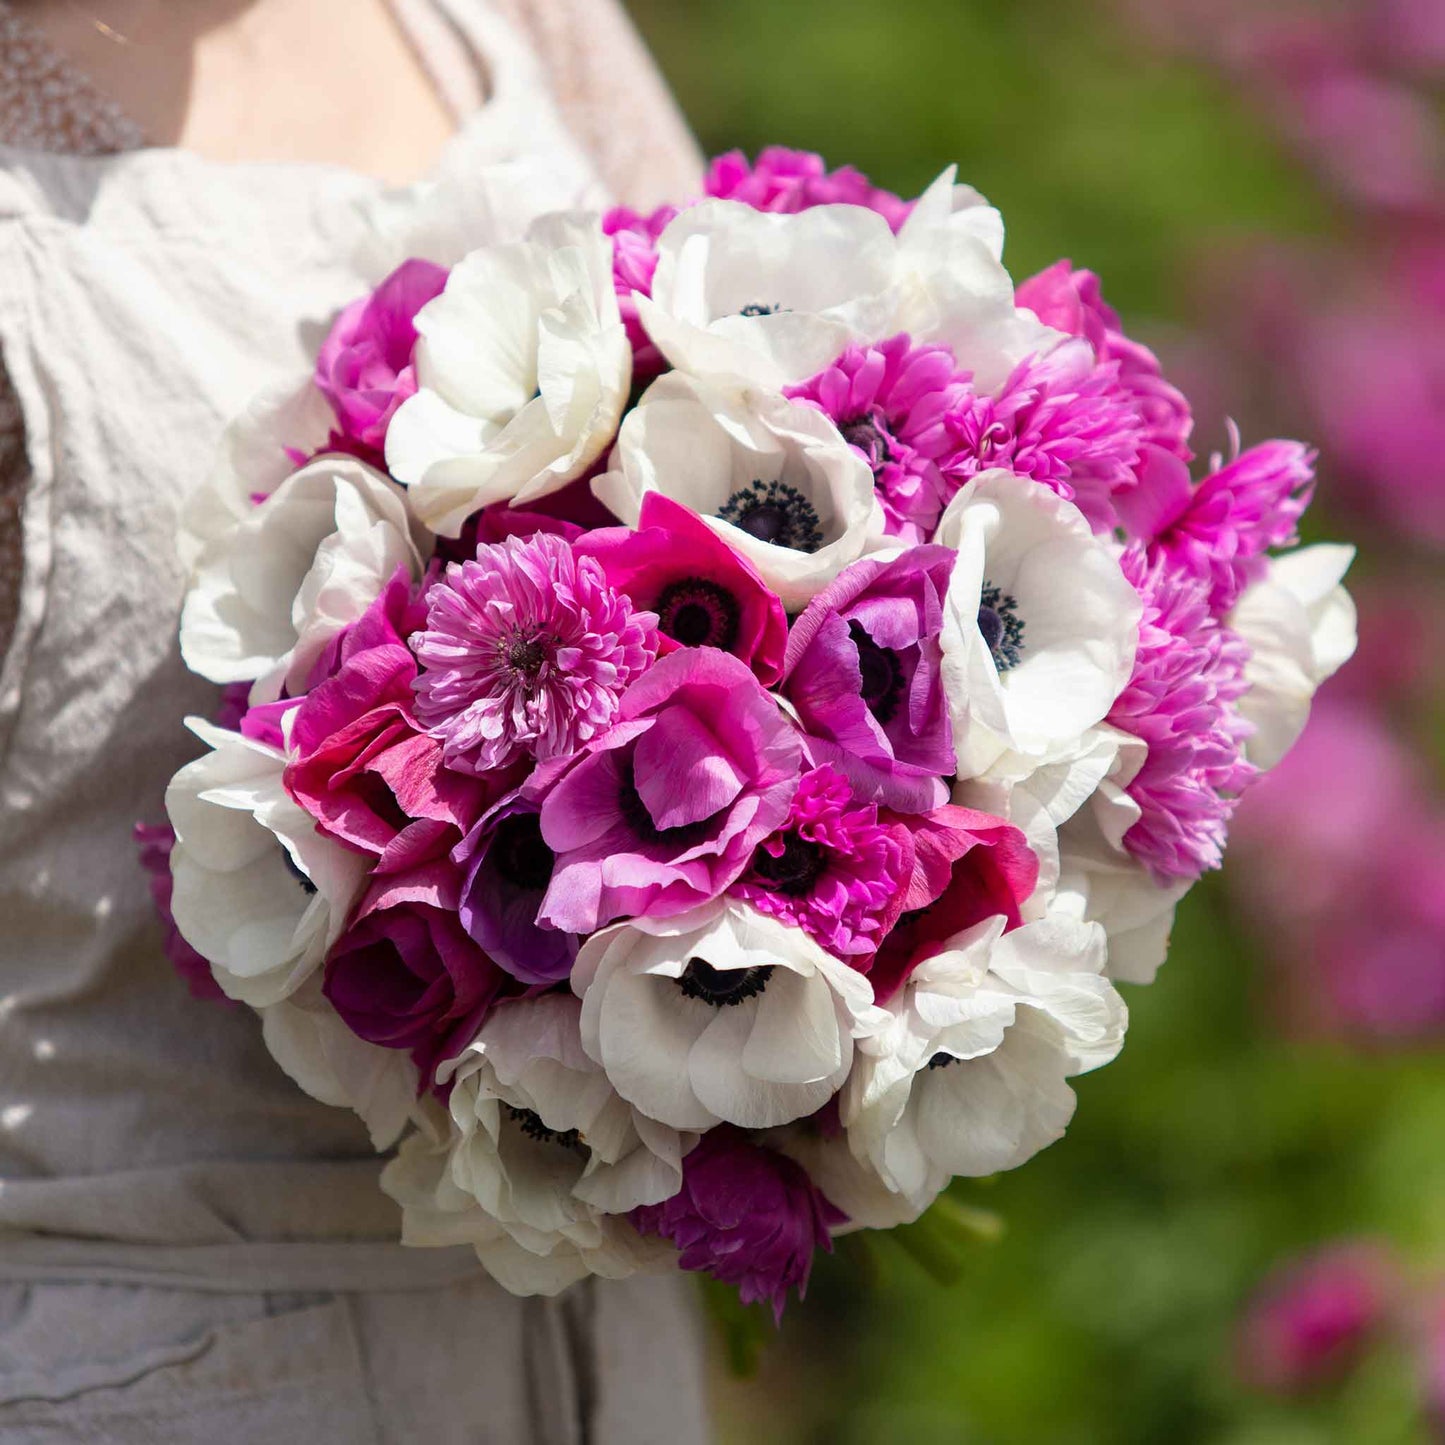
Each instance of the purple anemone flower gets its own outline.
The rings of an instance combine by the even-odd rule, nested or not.
[[[742,202],[759,210],[775,212],[798,212],[827,203],[862,206],[881,214],[896,233],[913,209],[914,203],[873,185],[868,177],[849,165],[829,172],[821,155],[774,145],[761,150],[755,163],[750,163],[744,153],[736,150],[716,157],[709,166],[704,187],[707,196]]]
[[[830,764],[845,775],[859,799],[875,801],[902,812],[925,812],[948,801],[945,780],[956,769],[951,730],[942,683],[940,634],[945,594],[957,554],[942,546],[919,546],[887,560],[866,557],[847,568],[813,600],[792,628],[787,650],[783,692],[796,709],[815,765]]]
[[[502,798],[458,845],[451,856],[466,871],[458,911],[465,932],[503,969],[526,984],[556,983],[569,975],[581,940],[540,923],[537,916],[554,872],[555,855],[542,837],[538,804],[519,789]]]
[[[774,1151],[752,1143],[738,1130],[725,1126],[710,1130],[682,1162],[682,1189],[665,1203],[634,1209],[629,1217],[640,1233],[668,1238],[679,1247],[681,1269],[706,1272],[721,1281],[737,1285],[742,1303],[770,1302],[779,1322],[791,1288],[804,1297],[816,1249],[832,1250],[830,1228],[847,1220],[821,1193],[798,1163]]]
[[[938,463],[956,447],[947,422],[949,415],[970,396],[966,373],[959,372],[952,353],[944,346],[914,346],[906,334],[869,346],[853,345],[823,371],[784,394],[811,402],[833,419],[845,439],[863,453],[873,471],[888,533],[913,543],[926,541],[937,525],[950,491]]]
[[[418,720],[443,742],[448,767],[481,775],[526,756],[542,761],[570,754],[612,725],[623,690],[648,666],[656,652],[655,617],[634,611],[626,597],[608,585],[597,560],[578,556],[566,540],[550,533],[478,547],[476,560],[452,563],[426,593],[427,627],[411,641],[423,669],[416,682]]]
[[[1151,565],[1140,548],[1130,547],[1120,564],[1145,604],[1133,676],[1106,720],[1147,743],[1147,759],[1126,790],[1143,812],[1124,837],[1124,847],[1162,882],[1193,878],[1221,864],[1227,828],[1238,798],[1258,772],[1243,756],[1243,744],[1250,730],[1234,705],[1247,688],[1243,674],[1249,653],[1242,641],[1213,617],[1207,580],[1171,569],[1163,559]]]
[[[714,647],[746,662],[766,687],[775,684],[781,675],[788,627],[782,604],[749,561],[734,551],[694,512],[658,491],[645,494],[636,530],[622,527],[596,530],[577,541],[576,552],[599,560],[610,585],[626,594],[634,606],[657,614],[658,654],[667,655],[683,647]]]
[[[749,868],[732,891],[759,911],[790,922],[814,937],[823,948],[851,962],[874,953],[897,919],[914,866],[912,840],[908,827],[880,824],[875,804],[856,804],[845,776],[826,765],[804,774],[783,827],[760,843]]]
[[[546,794],[541,811],[541,835],[558,858],[539,917],[563,932],[585,934],[620,916],[667,917],[717,897],[745,871],[759,842],[783,824],[798,784],[803,750],[797,732],[744,664],[727,653],[705,648],[681,650],[659,660],[623,697],[616,726],[592,742]]]

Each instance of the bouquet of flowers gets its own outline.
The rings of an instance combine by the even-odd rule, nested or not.
[[[206,748],[169,786],[170,833],[145,830],[159,900],[174,912],[173,955],[196,984],[255,1008],[271,1053],[303,1089],[366,1120],[411,1245],[468,1245],[509,1290],[553,1293],[584,1276],[671,1268],[705,1271],[778,1310],[837,1232],[916,1220],[952,1178],[1012,1169],[1063,1134],[1075,1104],[1068,1080],[1115,1057],[1127,1025],[1117,982],[1146,983],[1165,954],[1174,905],[1203,871],[1219,866],[1235,800],[1299,734],[1314,690],[1353,650],[1347,547],[1295,547],[1312,486],[1312,452],[1277,440],[1190,469],[1190,406],[1102,299],[1097,278],[1062,261],[1017,288],[1003,266],[1001,216],[950,172],[912,203],[808,155],[778,150],[715,161],[702,199],[652,214],[544,214],[520,240],[479,246],[449,268],[414,258],[336,316],[305,385],[261,400],[232,429],[222,466],[186,507],[182,543],[193,574],[180,629],[187,665],[228,689],[222,718],[188,724]]]

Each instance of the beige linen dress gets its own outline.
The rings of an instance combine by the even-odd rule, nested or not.
[[[468,1250],[402,1250],[394,1208],[377,1187],[378,1164],[356,1119],[307,1099],[270,1061],[248,1010],[195,1001],[167,967],[128,833],[135,819],[160,819],[165,781],[193,753],[180,719],[215,709],[216,691],[182,669],[174,632],[184,580],[173,545],[178,502],[207,471],[224,423],[261,387],[293,377],[314,355],[326,317],[417,245],[446,247],[449,195],[471,196],[479,222],[510,235],[537,205],[605,203],[597,171],[553,103],[533,48],[483,0],[414,0],[406,6],[441,84],[466,88],[455,44],[486,74],[486,100],[463,125],[434,181],[399,193],[345,170],[321,165],[218,165],[166,148],[95,157],[0,146],[0,347],[23,428],[19,577],[0,681],[0,1441],[11,1444],[371,1445],[462,1441],[685,1445],[706,1438],[695,1325],[686,1288],[675,1278],[584,1285],[557,1301],[513,1299],[485,1278]]]

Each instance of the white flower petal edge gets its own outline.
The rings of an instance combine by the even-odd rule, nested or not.
[[[621,1216],[637,1205],[659,1203],[681,1188],[681,1159],[696,1140],[644,1118],[622,1101],[580,1044],[578,1025],[581,1005],[571,996],[552,994],[505,1003],[495,1011],[464,1054],[440,1067],[439,1079],[452,1082],[449,1125],[439,1138],[409,1140],[383,1175],[383,1187],[404,1207],[404,1238],[412,1244],[472,1243],[486,1269],[516,1293],[551,1293],[589,1272],[618,1277],[671,1257],[671,1251],[643,1242]]]
[[[1353,655],[1357,643],[1356,609],[1341,583],[1355,556],[1354,547],[1319,543],[1270,560],[1266,576],[1245,590],[1227,622],[1250,646],[1252,655],[1244,673],[1250,688],[1240,703],[1240,712],[1256,729],[1245,745],[1247,759],[1265,771],[1275,766],[1295,743],[1306,724],[1315,690]]]
[[[322,995],[319,974],[312,974],[298,990],[282,1001],[260,1009],[264,1042],[279,1065],[304,1091],[324,1104],[352,1109],[366,1124],[374,1148],[381,1152],[394,1145],[414,1115],[418,1096],[418,1071],[405,1051],[380,1047],[356,1036]]]
[[[581,475],[612,441],[627,400],[631,379],[631,352],[613,288],[611,244],[595,215],[559,214],[539,218],[525,241],[477,249],[454,266],[444,292],[418,312],[417,391],[397,412],[387,434],[387,465],[409,487],[411,506],[432,531],[456,537],[470,514],[491,502],[535,500]]]
[[[890,1229],[919,1219],[948,1184],[950,1176],[938,1169],[911,1197],[890,1188],[870,1163],[855,1156],[845,1132],[829,1138],[805,1123],[768,1133],[761,1141],[801,1164],[820,1193],[847,1216],[847,1223],[833,1227],[832,1233],[839,1236],[861,1229]]]
[[[179,770],[167,788],[166,807],[177,838],[171,857],[174,918],[183,937],[207,959],[220,986],[231,997],[261,1008],[293,994],[320,964],[342,930],[365,877],[367,859],[319,834],[311,817],[291,799],[283,784],[286,755],[266,744],[191,717],[186,724],[212,751]]]
[[[1070,749],[1103,719],[1132,674],[1143,606],[1108,544],[1095,537],[1079,509],[1045,486],[999,469],[975,476],[949,503],[933,540],[959,551],[945,606],[942,635],[943,677],[948,696],[960,777],[985,775],[1011,752],[1024,760],[1007,765],[1020,775]],[[977,623],[984,586],[996,587],[1022,624],[1021,656],[1015,665],[1001,671]]]
[[[401,566],[419,581],[431,540],[409,515],[403,491],[389,479],[355,459],[329,454],[295,472],[201,550],[182,612],[180,636],[182,653],[189,668],[217,683],[252,681],[252,703],[275,701],[286,687],[299,694],[329,640],[366,610]]]
[[[703,1130],[725,1121],[746,1128],[773,1128],[816,1111],[841,1088],[852,1062],[855,1039],[882,1025],[867,979],[825,952],[806,934],[736,903],[718,903],[666,920],[640,919],[599,931],[581,947],[571,985],[582,1000],[581,1035],[586,1052],[601,1065],[619,1094],[647,1116],[680,1130]]]
[[[846,443],[832,422],[815,408],[761,389],[724,387],[673,372],[653,383],[623,424],[609,471],[593,480],[594,494],[629,527],[637,524],[644,495],[652,491],[663,493],[698,513],[735,550],[748,558],[790,611],[798,611],[846,566],[884,543],[884,516],[876,497],[872,472],[860,453]],[[755,484],[773,481],[795,490],[815,514],[824,542],[810,553],[762,540],[716,515],[738,494]]]
[[[1063,1135],[1076,1103],[1066,1078],[1112,1061],[1122,1046],[1128,1016],[1123,1001],[1103,976],[1105,941],[1102,927],[1052,917],[1003,934],[1003,919],[990,919],[954,939],[954,946],[920,964],[889,1008],[889,1027],[863,1043],[843,1097],[842,1118],[853,1153],[876,1171],[885,1184],[921,1207],[938,1192],[940,1176],[980,1176],[1016,1167]]]

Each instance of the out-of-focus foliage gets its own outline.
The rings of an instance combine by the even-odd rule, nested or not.
[[[959,1282],[942,1287],[891,1242],[844,1241],[749,1383],[719,1382],[723,1441],[759,1445],[968,1442],[1016,1445],[1423,1445],[1434,1437],[1426,1408],[1424,1320],[1445,1266],[1445,1058],[1422,1045],[1393,1052],[1291,1034],[1278,1007],[1277,950],[1266,933],[1249,934],[1227,888],[1211,877],[1182,906],[1172,956],[1153,988],[1130,990],[1131,1036],[1118,1062],[1079,1083],[1080,1110],[1067,1138],[1014,1175],[955,1189],[960,1203],[1000,1214],[1008,1228],[999,1242],[969,1246]],[[777,143],[817,150],[902,194],[914,194],[948,161],[1002,208],[1010,229],[1006,259],[1019,278],[1064,254],[1098,271],[1129,327],[1160,347],[1187,388],[1198,343],[1232,293],[1218,274],[1251,236],[1314,244],[1347,233],[1350,220],[1221,72],[1200,60],[1161,54],[1103,0],[634,0],[630,6],[708,151]],[[1277,1262],[1342,1235],[1382,1240],[1401,1263],[1393,1326],[1366,1339],[1341,1377],[1296,1393],[1270,1393],[1238,1366],[1239,1323],[1260,1281]],[[1245,359],[1221,366],[1216,358],[1197,394],[1201,451],[1222,443],[1224,412],[1240,416],[1253,440],[1301,422],[1270,407]],[[1313,534],[1352,529],[1331,503],[1327,456]]]

